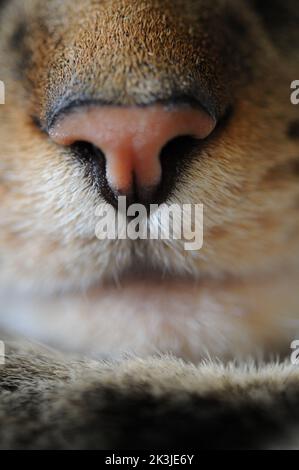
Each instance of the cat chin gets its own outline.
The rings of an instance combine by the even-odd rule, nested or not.
[[[120,284],[94,288],[82,294],[63,295],[49,298],[33,296],[5,296],[1,298],[0,327],[65,352],[103,359],[118,359],[128,356],[144,357],[156,354],[167,353],[196,362],[204,358],[227,360],[248,357],[260,357],[268,352],[278,354],[284,349],[288,351],[289,345],[296,337],[296,323],[294,319],[299,310],[295,287],[298,283],[298,279],[286,279],[285,282],[271,279],[263,282],[211,281],[194,282],[183,280],[130,279]]]

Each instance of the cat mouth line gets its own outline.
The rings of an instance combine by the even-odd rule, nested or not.
[[[201,270],[191,270],[182,272],[152,265],[148,263],[136,261],[128,267],[119,272],[93,287],[107,288],[108,290],[132,288],[141,286],[144,287],[148,286],[158,290],[165,289],[168,285],[172,290],[175,286],[179,287],[202,289],[213,287],[220,288],[243,287],[261,283],[262,284],[274,281],[282,276],[292,276],[293,271],[265,272],[256,272],[244,275],[236,275],[226,272],[221,272],[212,274]]]
[[[217,277],[202,271],[186,271],[182,272],[161,267],[153,266],[151,264],[134,262],[135,263],[124,269],[116,273],[104,281],[100,286],[110,290],[117,289],[123,289],[142,286],[149,286],[154,289],[164,289],[168,286],[172,288],[174,286],[182,287],[184,286],[193,288],[194,287],[200,288],[206,285],[218,284],[222,285],[237,281],[231,275],[220,275]]]

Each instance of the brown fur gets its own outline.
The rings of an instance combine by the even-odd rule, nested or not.
[[[200,459],[199,451],[215,449],[298,449],[298,405],[299,369],[287,363],[283,364],[273,363],[256,366],[253,362],[246,365],[231,363],[226,366],[211,361],[195,366],[170,357],[156,357],[146,360],[129,358],[121,363],[112,363],[67,357],[33,344],[11,338],[7,343],[7,364],[0,369],[0,449],[102,449],[114,451],[117,456],[121,450],[141,449],[151,451],[161,449],[174,449],[175,453],[186,453],[186,449]]]

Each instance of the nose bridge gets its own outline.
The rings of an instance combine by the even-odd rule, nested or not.
[[[64,40],[66,45],[62,58],[60,49],[54,52],[53,62],[66,64],[61,74],[55,81],[51,80],[49,84],[49,92],[48,115],[52,112],[57,103],[69,99],[73,100],[78,97],[126,106],[143,105],[179,98],[191,97],[203,103],[208,97],[206,80],[198,68],[200,48],[200,39],[194,34],[189,33],[191,20],[181,21],[177,18],[179,10],[177,5],[169,6],[169,2],[148,0],[147,3],[136,1],[109,2],[109,8],[99,5],[99,10],[90,21],[89,29],[85,24],[79,25],[77,17],[73,19],[71,31]]]
[[[146,2],[131,0],[109,1],[93,6],[92,15],[87,14],[88,22],[78,22],[78,15],[71,16],[69,29],[60,33],[64,48],[58,47],[49,54],[44,53],[44,65],[47,96],[36,96],[39,117],[44,127],[48,127],[54,117],[60,109],[75,101],[92,101],[111,105],[132,106],[147,105],[159,102],[184,102],[190,100],[201,103],[217,119],[223,115],[231,95],[226,90],[230,82],[226,80],[221,67],[220,52],[215,56],[215,49],[207,39],[207,26],[203,24],[191,14],[191,7],[188,2],[190,13],[184,14],[188,7],[183,7],[183,1],[153,0]],[[40,94],[40,86],[36,93]],[[63,64],[63,68],[56,65]]]

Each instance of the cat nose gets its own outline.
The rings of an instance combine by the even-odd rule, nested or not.
[[[151,199],[158,188],[163,186],[163,174],[161,160],[162,151],[168,144],[180,137],[188,136],[195,139],[206,139],[215,128],[216,122],[207,112],[200,108],[193,108],[189,106],[166,107],[162,105],[155,105],[142,107],[93,106],[79,106],[69,112],[62,113],[50,130],[50,137],[58,144],[65,146],[71,146],[79,142],[87,143],[100,150],[105,158],[105,175],[107,183],[115,196],[120,195],[131,196],[136,192],[136,200]],[[184,159],[184,150],[181,155]],[[171,154],[169,158],[171,165]]]

